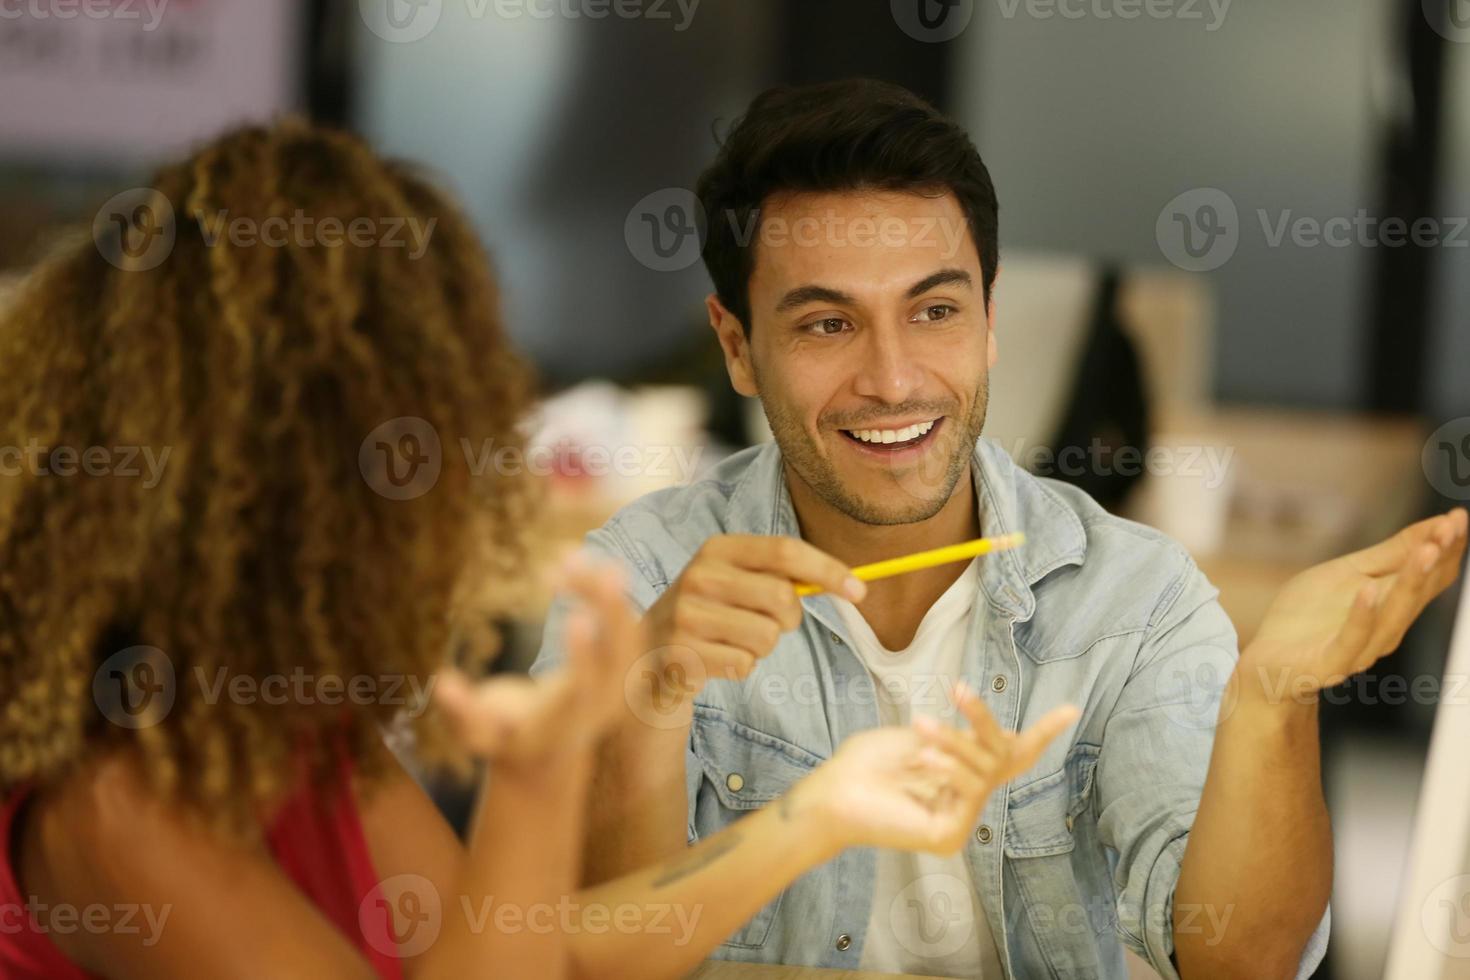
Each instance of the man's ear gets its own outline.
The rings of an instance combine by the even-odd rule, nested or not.
[[[723,305],[715,294],[710,294],[706,300],[710,323],[721,345],[732,386],[738,394],[749,397],[757,397],[759,393],[755,380],[755,374],[750,358],[750,348],[744,325]]]

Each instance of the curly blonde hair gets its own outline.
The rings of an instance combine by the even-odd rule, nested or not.
[[[354,136],[289,121],[231,132],[154,176],[146,208],[59,251],[30,274],[0,319],[0,445],[10,451],[0,479],[0,789],[58,779],[106,743],[136,748],[155,787],[232,823],[247,820],[286,789],[304,754],[320,770],[332,762],[322,745],[340,732],[360,771],[371,780],[381,730],[406,706],[385,689],[422,690],[447,654],[453,603],[484,558],[508,567],[519,558],[513,532],[528,497],[515,478],[474,473],[459,440],[518,444],[516,427],[530,393],[524,366],[509,350],[486,257],[466,219],[432,184],[404,166],[383,161]],[[151,650],[149,669],[172,671],[171,706],[143,725],[118,719],[108,707],[99,667],[138,648]],[[388,431],[388,447],[404,424],[429,427],[442,443],[438,481],[408,496],[380,482],[370,433]],[[236,697],[227,683],[242,674],[252,679],[305,677],[309,697]],[[163,229],[171,209],[172,250],[152,269],[129,258]],[[164,461],[154,481],[124,468],[129,451]],[[405,226],[430,231],[422,252],[389,242]],[[327,242],[331,220],[377,236]],[[238,234],[239,227],[298,231],[290,241]],[[382,698],[344,695],[365,677]]]

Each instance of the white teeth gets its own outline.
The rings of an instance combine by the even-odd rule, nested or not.
[[[899,429],[882,430],[878,429],[860,430],[848,430],[852,436],[864,442],[889,444],[909,441],[925,434],[932,429],[937,420],[931,420]]]

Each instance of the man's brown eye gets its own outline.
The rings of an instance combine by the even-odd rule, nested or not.
[[[910,322],[941,322],[948,319],[958,312],[954,306],[947,304],[936,304],[922,309]]]
[[[812,326],[813,331],[824,335],[828,335],[837,333],[841,331],[845,322],[836,318],[828,318],[815,322]]]

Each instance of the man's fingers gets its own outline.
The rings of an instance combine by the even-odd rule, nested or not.
[[[1005,778],[1009,780],[1028,770],[1036,763],[1045,747],[1075,723],[1081,715],[1080,709],[1072,705],[1066,705],[1051,710],[1032,726],[1016,736]]]
[[[1399,644],[1404,633],[1428,600],[1424,586],[1428,580],[1429,570],[1439,558],[1439,547],[1431,541],[1418,546],[1410,552],[1396,581],[1381,602],[1372,638],[1369,645],[1375,658],[1392,652]]]
[[[1441,522],[1442,526],[1436,539],[1442,549],[1449,551],[1454,547],[1457,541],[1463,542],[1470,527],[1470,514],[1464,507],[1457,507],[1443,516]]]
[[[1437,552],[1433,565],[1429,567],[1420,584],[1418,602],[1413,615],[1417,617],[1429,603],[1449,587],[1458,576],[1464,553],[1463,540],[1452,537],[1448,548],[1436,543]]]
[[[1399,646],[1405,633],[1429,602],[1452,584],[1458,576],[1465,551],[1467,536],[1467,513],[1462,507],[1449,512],[1411,525],[1388,540],[1351,556],[1355,568],[1379,578],[1380,598],[1372,615],[1371,632],[1352,661],[1357,670],[1362,670]],[[1346,653],[1348,646],[1361,640],[1363,613],[1355,603],[1343,630],[1334,642],[1336,647]]]
[[[1347,619],[1333,642],[1334,653],[1330,660],[1335,663],[1350,662],[1358,666],[1354,672],[1359,672],[1372,664],[1374,657],[1369,648],[1373,635],[1376,616],[1373,585],[1369,583],[1361,587],[1355,597]],[[1336,682],[1329,678],[1323,678],[1318,681],[1330,687]]]
[[[743,568],[780,575],[794,584],[811,584],[859,603],[866,594],[866,586],[852,576],[848,566],[799,538],[783,536],[758,536],[728,535],[714,539],[706,546],[710,553]]]
[[[1416,548],[1425,543],[1438,541],[1442,535],[1451,534],[1466,521],[1463,509],[1458,508],[1448,513],[1439,515],[1411,524],[1385,540],[1348,556],[1354,568],[1363,573],[1376,576],[1392,574],[1401,570]]]
[[[685,641],[695,638],[743,649],[755,657],[763,657],[772,651],[778,642],[782,632],[780,624],[769,616],[743,609],[733,607],[697,596],[683,596],[674,614],[679,636]]]
[[[800,625],[803,613],[800,601],[788,580],[778,575],[753,571],[720,561],[706,563],[690,569],[685,575],[682,586],[688,593],[768,616],[777,621],[783,631],[795,630]]]
[[[1432,591],[1436,596],[1446,590],[1458,577],[1461,571],[1470,537],[1470,516],[1464,508],[1458,508],[1449,515],[1451,519],[1448,523],[1448,543],[1441,542],[1443,555],[1436,571],[1432,576],[1433,580]]]
[[[1401,569],[1415,547],[1433,538],[1443,519],[1443,514],[1409,525],[1383,541],[1354,553],[1350,557],[1353,567],[1365,574],[1379,576],[1395,573]]]
[[[697,642],[693,647],[701,662],[705,676],[704,680],[722,679],[729,680],[739,680],[748,676],[758,662],[757,658],[747,650],[729,645],[712,642]]]

